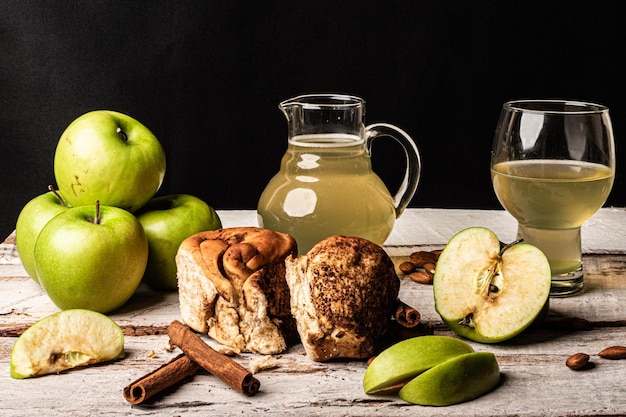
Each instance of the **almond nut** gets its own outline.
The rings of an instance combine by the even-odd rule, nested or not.
[[[423,284],[432,284],[433,280],[433,274],[423,271],[417,271],[410,274],[409,275],[410,278],[414,281]]]
[[[423,267],[427,263],[436,263],[437,259],[437,256],[431,252],[427,251],[418,251],[410,254],[410,258],[411,262],[415,264],[418,267]]]
[[[435,273],[436,264],[428,262],[423,265],[423,269],[427,272],[433,274]]]
[[[570,356],[566,361],[566,365],[571,369],[575,370],[579,370],[587,366],[589,362],[589,355],[584,353],[577,353]]]
[[[417,267],[414,263],[410,262],[404,262],[399,265],[399,268],[402,273],[409,275],[407,274],[414,272]]]
[[[604,349],[597,355],[603,358],[615,360],[620,359],[626,359],[626,347],[622,346],[612,346]]]

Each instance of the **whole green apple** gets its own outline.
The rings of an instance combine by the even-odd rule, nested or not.
[[[98,199],[102,205],[123,208],[131,212],[138,210],[154,196],[160,187],[165,174],[166,160],[164,151],[159,141],[148,128],[130,116],[115,111],[103,110],[95,110],[82,115],[72,122],[61,135],[54,157],[54,174],[59,188],[71,206],[92,205]]]
[[[36,241],[43,227],[54,217],[58,214],[66,210],[68,207],[61,195],[50,186],[49,192],[38,196],[29,201],[21,210],[16,223],[16,248],[22,264],[24,268],[30,277],[37,282],[39,282],[37,277],[35,268],[34,251]]]
[[[144,230],[135,216],[124,209],[97,205],[70,208],[56,216],[44,226],[35,245],[34,251],[36,272],[42,287],[56,306],[63,310],[79,308],[105,313],[115,310],[125,304],[133,294],[140,283],[147,264],[148,252],[148,243]]]
[[[194,196],[185,194],[174,194],[155,198],[149,201],[136,215],[143,227],[149,241],[149,252],[148,263],[143,279],[145,283],[154,288],[172,290],[177,288],[177,271],[175,257],[181,242],[190,236],[198,232],[218,229],[222,227],[221,222],[215,210],[202,200]]]

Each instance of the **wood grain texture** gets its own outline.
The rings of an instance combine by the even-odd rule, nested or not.
[[[86,416],[97,415],[204,416],[208,415],[363,416],[521,416],[617,416],[626,413],[626,397],[623,389],[626,372],[626,360],[607,360],[596,355],[606,347],[626,343],[626,212],[622,209],[604,209],[590,221],[593,227],[584,229],[586,282],[584,293],[575,297],[551,299],[549,315],[546,322],[535,325],[514,339],[497,345],[472,344],[476,350],[494,352],[501,367],[502,383],[494,392],[470,402],[442,408],[409,405],[396,397],[366,396],[361,387],[366,364],[362,361],[311,362],[300,345],[292,346],[286,353],[274,356],[274,367],[256,373],[262,388],[253,398],[241,395],[204,370],[138,406],[131,405],[123,398],[123,387],[166,362],[181,352],[168,344],[167,325],[180,317],[176,293],[158,292],[142,287],[125,307],[110,316],[124,329],[127,358],[115,362],[28,380],[12,380],[9,375],[10,351],[18,335],[35,321],[58,310],[34,281],[25,276],[11,238],[0,246],[0,416]],[[398,266],[415,250],[441,248],[453,233],[465,227],[481,225],[497,230],[502,234],[515,233],[515,225],[501,212],[410,209],[401,219],[385,247]],[[452,335],[435,312],[431,286],[418,284],[401,275],[400,299],[420,311],[423,322],[436,334]],[[254,212],[220,212],[224,225],[255,225]],[[578,352],[588,353],[594,366],[589,370],[573,371],[565,366],[566,357]],[[560,319],[577,316],[590,322],[590,329],[577,331],[560,325]],[[243,353],[233,358],[249,370],[262,356]],[[209,344],[215,344],[208,337],[202,336]]]

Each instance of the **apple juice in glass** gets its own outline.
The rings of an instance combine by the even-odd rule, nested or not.
[[[568,296],[579,292],[584,285],[582,263],[581,226],[602,207],[612,188],[615,170],[615,158],[613,132],[607,107],[598,104],[556,100],[519,100],[505,103],[500,116],[493,144],[491,159],[491,175],[493,187],[501,204],[518,222],[518,237],[542,250],[549,260],[553,276],[552,281],[551,296]]]

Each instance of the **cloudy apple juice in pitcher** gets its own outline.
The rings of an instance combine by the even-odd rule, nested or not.
[[[419,155],[415,145],[408,135],[391,125],[379,124],[366,127],[362,124],[363,100],[352,96],[324,95],[298,96],[281,103],[280,107],[288,118],[289,130],[287,149],[281,160],[280,171],[269,181],[260,198],[257,209],[259,226],[290,234],[297,240],[299,254],[304,254],[318,242],[331,235],[345,235],[362,237],[382,245],[391,232],[396,218],[402,213],[415,191],[419,177]],[[377,136],[391,136],[403,144],[407,158],[407,168],[402,187],[394,198],[384,183],[372,169],[370,156],[372,139]]]
[[[335,135],[307,135],[294,138],[290,143],[281,163],[281,172],[269,182],[259,202],[259,215],[263,223],[263,227],[288,233],[296,237],[300,252],[310,249],[314,244],[326,237],[337,234],[360,236],[382,244],[391,232],[396,216],[393,200],[387,188],[380,178],[372,171],[369,156],[365,150],[359,137],[337,134]],[[349,157],[350,163],[344,163]]]

